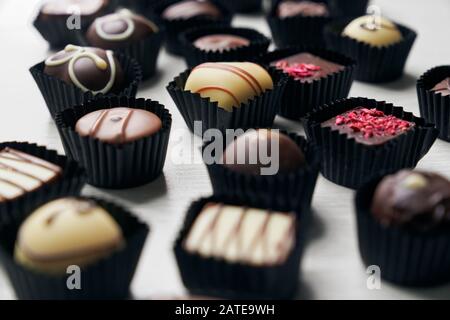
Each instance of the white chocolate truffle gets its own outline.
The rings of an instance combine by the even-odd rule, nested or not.
[[[377,47],[389,46],[390,45],[402,41],[402,34],[395,24],[387,19],[382,17],[367,16],[363,16],[354,20],[346,26],[342,33],[343,35],[368,44]]]
[[[19,230],[15,250],[15,260],[20,264],[36,271],[51,274],[64,274],[68,266],[73,265],[83,267],[109,255],[123,246],[124,242],[122,232],[119,226],[109,213],[93,201],[74,198],[62,198],[48,203],[34,211],[24,222]]]
[[[204,257],[220,258],[232,263],[242,263],[255,266],[276,266],[284,263],[295,245],[295,231],[296,219],[293,213],[270,212],[266,210],[213,203],[208,203],[196,219],[183,245],[188,252],[198,254]]]
[[[245,103],[250,99],[263,93],[267,90],[273,89],[273,82],[271,77],[267,71],[257,64],[248,62],[219,62],[217,63],[203,63],[194,68],[188,78],[185,85],[185,90],[200,94],[203,98],[209,98],[214,102],[218,102],[218,106],[228,111],[232,111],[232,107],[240,107],[241,103]]]

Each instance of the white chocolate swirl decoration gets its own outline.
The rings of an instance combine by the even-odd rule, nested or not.
[[[134,14],[130,10],[122,9],[113,14],[98,18],[95,21],[95,30],[99,37],[105,40],[112,41],[122,41],[128,39],[132,35],[135,30],[136,26],[133,20]],[[116,21],[120,20],[124,21],[127,26],[125,30],[121,33],[114,34],[105,32],[103,28],[104,24],[112,21]],[[153,23],[147,19],[143,19],[138,20],[146,25],[154,32],[158,32],[158,27]]]
[[[69,44],[63,49],[68,55],[60,59],[55,59],[55,55],[51,56],[45,60],[45,66],[59,66],[64,64],[68,62],[68,70],[69,76],[73,84],[79,88],[84,92],[91,91],[94,95],[100,93],[105,94],[109,92],[113,86],[116,75],[116,65],[114,59],[113,53],[110,49],[105,51],[107,56],[108,62],[103,59],[93,52],[85,50],[86,48]],[[81,58],[88,58],[92,60],[98,69],[103,70],[107,69],[109,63],[110,69],[110,77],[105,87],[99,90],[95,91],[91,90],[82,84],[77,77],[75,73],[74,67],[75,63]]]

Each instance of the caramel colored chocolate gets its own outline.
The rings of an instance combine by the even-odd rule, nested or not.
[[[245,103],[249,100],[264,93],[265,91],[273,88],[273,82],[271,77],[267,71],[257,64],[248,62],[218,62],[216,63],[203,63],[194,68],[188,78],[185,85],[185,90],[200,94],[203,98],[209,98],[213,102],[218,101],[218,106],[228,111],[232,111],[232,107],[240,107],[241,103]]]
[[[184,0],[175,3],[167,7],[162,13],[162,17],[167,20],[182,19],[187,19],[199,16],[206,16],[212,18],[221,18],[222,14],[218,7],[209,1],[205,0]]]
[[[377,47],[387,46],[401,41],[403,37],[397,26],[392,22],[382,17],[368,16],[363,16],[354,20],[346,26],[341,35],[343,35],[368,44]]]
[[[288,74],[296,80],[303,82],[311,82],[326,76],[330,74],[335,73],[344,69],[344,66],[327,60],[309,53],[303,52],[279,60],[271,63],[272,66],[274,66]]]
[[[241,263],[256,266],[275,266],[283,264],[292,251],[295,245],[296,223],[296,216],[290,213],[272,212],[260,209],[227,205],[216,203],[208,203],[198,215],[185,240],[184,245],[185,250],[191,253],[197,254],[205,258],[212,257],[232,263]]]
[[[224,34],[212,34],[214,35],[209,35],[201,37],[195,40],[194,46],[200,49],[207,51],[222,51],[235,48],[246,46],[250,44],[249,40],[239,36]]]
[[[67,266],[74,265],[84,267],[110,255],[124,246],[124,239],[120,227],[109,213],[92,201],[74,198],[62,198],[48,203],[34,211],[24,222],[19,229],[14,255],[16,262],[32,270],[49,274],[66,274]]]
[[[372,202],[371,210],[375,218],[384,225],[409,225],[419,229],[427,229],[450,223],[450,181],[437,174],[428,172],[403,170],[395,174],[387,176],[380,182],[374,194]]]
[[[329,12],[326,4],[317,2],[307,1],[297,1],[290,0],[286,1],[282,1],[278,6],[277,15],[282,18],[296,16],[300,15],[301,16],[315,17],[328,16]]]
[[[130,142],[153,135],[162,128],[162,120],[156,115],[146,110],[120,107],[116,108],[98,110],[87,114],[78,120],[75,127],[76,132],[83,136],[90,136],[107,143],[116,144],[122,144]]]
[[[432,91],[436,92],[434,93],[439,93],[443,96],[449,96],[450,94],[450,77],[448,77],[443,80],[435,85],[431,90]]]
[[[358,107],[328,120],[322,123],[322,127],[329,127],[342,133],[346,134],[349,138],[353,138],[359,143],[371,146],[374,145],[380,145],[398,137],[414,127],[415,123],[400,119],[394,116],[385,114],[379,110],[362,107]]]
[[[62,172],[62,168],[39,158],[11,148],[5,148],[0,151],[0,203],[6,201],[15,199],[29,192],[31,192],[45,185],[50,183],[61,176]]]
[[[231,170],[247,174],[260,175],[263,168],[267,168],[274,165],[275,160],[278,164],[278,173],[289,173],[300,169],[306,165],[305,157],[299,146],[290,138],[286,135],[272,130],[262,129],[251,130],[240,136],[225,149],[223,156],[222,163]],[[270,158],[270,163],[267,162]],[[274,150],[273,147],[278,148]]]
[[[85,92],[90,91],[96,94],[100,92],[104,94],[120,90],[124,79],[124,75],[123,70],[112,51],[89,47],[82,47],[71,45],[67,45],[65,49],[49,57],[45,62],[44,73],[57,78],[71,85],[73,85]]]
[[[127,46],[144,39],[155,33],[159,30],[155,24],[143,16],[137,15],[126,9],[122,9],[115,13],[98,18],[92,23],[87,32],[86,37],[89,44],[95,47],[111,50]]]

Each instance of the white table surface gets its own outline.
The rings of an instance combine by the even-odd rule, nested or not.
[[[83,194],[101,196],[119,202],[129,208],[151,226],[151,232],[143,252],[132,286],[133,296],[138,299],[145,299],[157,296],[177,296],[185,293],[172,252],[172,245],[187,208],[194,199],[211,194],[211,188],[205,167],[202,163],[177,164],[174,146],[181,137],[191,137],[186,128],[185,124],[165,89],[166,84],[177,74],[185,69],[184,60],[162,53],[158,64],[159,72],[155,77],[141,86],[138,96],[158,100],[171,110],[173,117],[173,129],[163,176],[151,184],[138,188],[119,191],[106,191],[87,186],[83,189]],[[382,281],[381,290],[369,290],[366,285],[367,275],[359,256],[353,207],[354,192],[319,177],[313,200],[315,218],[311,227],[309,244],[304,255],[298,298],[303,299],[415,299],[450,298],[450,286],[422,289],[413,289],[398,287]],[[44,59],[49,55],[48,46],[31,24],[38,2],[33,0],[1,0],[0,8],[0,141],[22,141],[35,142],[64,153],[56,128],[49,115],[43,99],[28,70],[30,66]],[[448,40],[448,23],[450,16],[450,0],[373,0],[374,4],[381,6],[383,14],[399,22],[414,28],[419,34],[407,64],[404,76],[399,80],[390,84],[374,85],[355,82],[349,95],[369,97],[392,102],[418,114],[418,105],[415,88],[415,81],[422,73],[433,66],[450,63],[450,44]],[[437,171],[450,178],[450,144],[439,140],[420,163],[419,168]],[[248,26],[270,35],[268,27],[262,16],[237,16],[233,22],[234,26]],[[0,299],[15,299],[14,293],[4,275],[0,270]],[[276,125],[291,131],[304,132],[298,123],[277,118]],[[189,151],[190,143],[186,141],[182,145]]]

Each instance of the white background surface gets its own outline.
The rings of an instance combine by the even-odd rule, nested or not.
[[[424,289],[412,289],[397,287],[383,281],[381,290],[368,290],[366,285],[367,275],[359,257],[353,208],[354,191],[332,184],[320,176],[313,200],[315,217],[311,230],[310,241],[305,253],[302,265],[302,280],[300,284],[298,298],[303,299],[413,299],[450,298],[450,286]],[[152,227],[132,287],[134,298],[145,299],[154,297],[180,295],[184,293],[172,251],[172,245],[187,208],[191,201],[211,193],[210,182],[203,164],[177,165],[171,160],[173,147],[178,137],[172,135],[163,176],[151,184],[139,188],[119,191],[104,191],[88,186],[82,192],[87,195],[97,195],[117,201],[130,208]],[[28,70],[30,66],[45,59],[49,54],[47,44],[33,28],[31,23],[36,10],[37,0],[0,0],[0,141],[21,141],[36,142],[63,153],[62,146],[56,129],[49,115],[43,99]],[[351,91],[351,96],[363,96],[392,102],[418,114],[418,104],[415,89],[415,80],[425,71],[433,66],[450,63],[450,46],[448,35],[448,25],[450,17],[450,0],[373,0],[374,4],[381,6],[383,14],[418,31],[419,35],[407,64],[404,77],[396,82],[383,85],[372,85],[355,82]],[[187,128],[165,89],[166,84],[186,67],[182,59],[170,56],[163,52],[159,59],[159,74],[141,86],[138,96],[158,100],[171,110],[174,119],[173,132]],[[425,158],[419,163],[419,168],[438,171],[450,178],[450,144],[438,140]],[[232,23],[236,26],[250,26],[270,36],[269,30],[262,16],[238,16]],[[0,298],[11,299],[15,296],[8,281],[0,270]],[[294,131],[302,132],[301,125],[278,118],[275,125]],[[187,130],[182,132],[185,138],[191,137]]]

